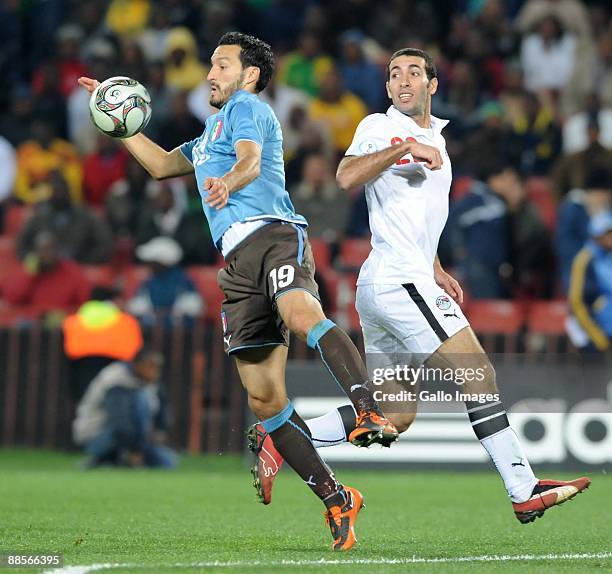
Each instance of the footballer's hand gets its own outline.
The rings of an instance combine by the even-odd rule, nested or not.
[[[229,197],[229,190],[225,181],[222,178],[210,177],[204,181],[204,188],[208,193],[209,197],[205,201],[211,208],[215,208],[218,210],[222,208],[227,204]]]
[[[440,169],[443,163],[442,157],[438,148],[416,142],[410,142],[409,151],[413,156],[414,160],[422,163],[431,170],[436,170]]]
[[[77,80],[79,85],[83,87],[91,94],[96,89],[100,82],[95,79],[90,78],[86,77],[81,77]]]
[[[441,266],[437,266],[434,270],[434,277],[436,284],[444,290],[457,304],[461,305],[463,302],[463,291],[458,281],[445,271],[443,270]]]

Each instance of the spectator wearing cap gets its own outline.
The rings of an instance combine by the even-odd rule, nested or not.
[[[140,261],[149,264],[152,270],[152,276],[143,282],[136,294],[127,304],[127,310],[144,322],[149,323],[154,322],[158,318],[162,318],[170,322],[194,319],[201,316],[204,310],[204,303],[194,284],[188,276],[184,269],[178,266],[182,258],[183,253],[179,244],[170,237],[157,237],[136,248],[136,254]]]
[[[42,231],[35,235],[32,248],[28,253],[21,267],[17,268],[14,273],[8,276],[4,288],[4,295],[8,303],[12,305],[31,306],[42,316],[53,315],[58,317],[63,314],[73,311],[87,300],[91,287],[83,271],[75,261],[60,256],[59,246],[56,237],[50,232]]]
[[[73,426],[73,440],[84,448],[89,457],[83,466],[87,469],[107,464],[134,467],[146,466],[170,469],[176,466],[176,454],[166,446],[168,425],[168,416],[164,390],[160,383],[162,373],[163,359],[161,354],[145,348],[139,351],[131,362],[114,362],[107,366],[93,379],[78,406]]]
[[[560,207],[557,221],[555,242],[557,259],[564,292],[568,292],[570,280],[570,274],[572,262],[578,253],[589,239],[588,226],[591,217],[612,207],[612,171],[609,166],[595,168],[589,175],[584,189],[575,189],[569,192]]]
[[[384,74],[382,69],[374,63],[368,60],[362,47],[367,37],[359,30],[353,29],[343,33],[340,39],[342,52],[339,68],[346,89],[358,96],[366,105],[371,113],[382,111],[385,106],[386,96],[382,87],[384,83]]]
[[[612,211],[608,210],[599,213],[592,218],[588,228],[590,239],[573,260],[570,279],[569,300],[574,321],[568,322],[568,333],[574,344],[586,350],[609,351],[612,338]]]
[[[166,182],[153,182],[147,185],[149,200],[143,206],[137,206],[140,210],[135,236],[136,245],[141,245],[158,236],[165,236],[173,238],[182,248],[183,265],[212,263],[216,260],[217,254],[211,238],[209,228],[203,220],[200,205],[191,210],[188,204],[185,186],[183,180],[173,179]]]

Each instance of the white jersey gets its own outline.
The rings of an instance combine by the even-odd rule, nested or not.
[[[449,192],[452,178],[450,161],[441,131],[449,121],[431,117],[431,128],[422,128],[392,105],[385,114],[372,114],[363,119],[357,129],[352,144],[346,152],[346,156],[360,156],[380,151],[402,141],[412,138],[418,142],[439,148],[443,162],[441,170],[431,171],[412,159],[409,153],[365,186],[372,237],[372,250],[360,271],[357,285],[380,284],[403,284],[433,278],[433,264],[437,252],[438,242],[448,216]]]

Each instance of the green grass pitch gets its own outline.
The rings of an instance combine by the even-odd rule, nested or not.
[[[350,553],[334,553],[330,550],[331,538],[322,518],[322,506],[296,476],[284,470],[278,478],[272,506],[256,504],[246,463],[240,458],[228,456],[185,458],[177,472],[104,469],[84,472],[77,469],[79,456],[44,452],[0,450],[0,553],[63,553],[69,574],[94,572],[67,566],[99,564],[120,565],[103,571],[114,574],[179,572],[276,573],[341,573],[374,572],[378,574],[410,572],[556,572],[612,571],[612,477],[602,473],[592,474],[593,484],[589,490],[529,525],[520,525],[514,517],[501,482],[494,470],[481,473],[338,470],[339,479],[362,490],[367,506],[357,523],[358,543]],[[12,569],[14,573],[41,572],[45,569]]]

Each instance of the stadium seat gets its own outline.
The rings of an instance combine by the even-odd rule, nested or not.
[[[337,302],[338,286],[340,279],[340,274],[332,268],[324,268],[322,269],[317,269],[317,272],[321,277],[325,285],[329,298],[329,306],[323,310],[327,316],[334,316],[337,308]]]
[[[4,224],[3,235],[13,238],[17,236],[26,220],[28,219],[32,212],[32,208],[28,206],[14,205],[7,210],[5,215]]]
[[[40,316],[40,310],[38,306],[34,305],[24,305],[13,306],[0,299],[0,327],[9,327],[17,325],[20,323],[36,321]]]
[[[517,334],[521,329],[524,323],[525,318],[525,314],[523,306],[514,302],[502,300],[472,300],[467,308],[466,314],[474,331],[480,334]]]
[[[565,322],[568,313],[566,301],[538,301],[530,304],[527,313],[527,327],[529,332],[550,335],[565,335]]]
[[[0,295],[2,292],[4,283],[6,279],[19,264],[15,251],[14,239],[12,237],[4,236],[0,236]]]
[[[489,353],[501,352],[499,353],[517,352],[522,338],[522,330],[525,320],[525,311],[523,305],[515,302],[500,300],[472,300],[467,307],[466,314],[473,329],[478,335],[483,348]]]
[[[528,199],[536,208],[545,226],[551,231],[555,229],[557,216],[557,205],[552,187],[548,179],[540,177],[532,177],[526,183],[526,191]]]
[[[318,271],[329,268],[331,263],[331,252],[330,245],[325,241],[319,238],[309,238],[309,242],[310,242],[316,267]]]
[[[108,288],[112,287],[115,281],[115,274],[111,265],[84,265],[83,270],[90,283],[93,287],[99,286]]]
[[[224,294],[217,284],[217,276],[219,268],[215,266],[191,266],[186,270],[189,276],[195,284],[206,305],[206,310],[205,317],[213,321],[219,321],[221,310],[221,304],[224,298]]]
[[[342,242],[340,250],[340,264],[343,268],[352,270],[359,269],[368,256],[371,250],[370,239],[347,239]]]

